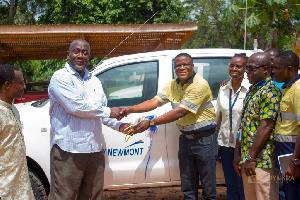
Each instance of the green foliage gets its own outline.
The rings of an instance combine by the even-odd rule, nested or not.
[[[104,0],[101,1],[97,0],[78,0],[80,1],[67,0],[63,1],[59,0],[46,0],[47,4],[44,14],[39,17],[39,23],[42,24],[140,24],[145,22],[149,19],[148,23],[157,23],[180,22],[184,20],[185,13],[182,3],[178,0],[157,0],[153,1],[145,0],[137,0],[133,1],[119,0],[110,1]],[[154,14],[156,15],[152,18],[151,18]]]

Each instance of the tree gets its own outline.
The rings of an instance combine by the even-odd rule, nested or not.
[[[269,47],[278,47],[284,49],[290,49],[291,37],[294,31],[298,30],[300,26],[299,21],[300,15],[299,4],[298,0],[247,0],[247,17],[246,21],[247,27],[247,40],[251,38],[258,38],[259,42],[261,48],[265,49]],[[246,0],[233,0],[226,13],[232,18],[236,18],[240,16],[245,14]],[[289,43],[289,45],[285,44]]]
[[[45,1],[43,0],[9,0],[11,1],[5,0],[1,0],[0,3],[0,8],[2,12],[1,13],[0,24],[5,25],[32,25],[36,23],[36,16],[40,15],[43,11],[43,9],[45,5]]]
[[[39,17],[39,23],[42,24],[141,24],[149,20],[147,23],[157,23],[180,22],[184,20],[185,15],[182,3],[178,0],[156,0],[152,1],[146,0],[116,0],[112,1],[104,0],[101,1],[97,0],[79,1],[67,0],[63,1],[59,0],[46,0],[47,4],[44,14]]]
[[[242,48],[242,34],[240,30],[243,20],[239,17],[234,19],[230,18],[226,15],[226,10],[228,6],[228,1],[224,0],[185,0],[184,4],[189,14],[191,20],[198,21],[198,29],[194,35],[183,45],[183,48],[211,48],[215,47],[232,48]]]

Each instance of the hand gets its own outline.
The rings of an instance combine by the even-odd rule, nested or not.
[[[111,113],[110,114],[110,118],[117,118],[115,119],[120,120],[124,117],[126,116],[123,114],[121,114],[121,112],[122,108],[118,107],[112,107],[111,109],[110,107]]]
[[[227,79],[223,81],[220,85],[222,87],[226,85],[230,80],[231,79]]]
[[[255,161],[245,161],[244,167],[244,171],[246,175],[247,176],[251,176],[256,175],[255,169],[256,163]]]
[[[131,132],[130,130],[132,129],[128,128],[128,127],[133,125],[130,123],[122,123],[119,128],[119,131],[127,135],[132,133]]]
[[[150,120],[144,120],[142,121],[138,124],[134,126],[134,134],[143,132],[143,131],[147,130],[150,126]]]
[[[240,161],[241,159],[239,154],[237,153],[235,153],[234,156],[234,160],[233,164],[234,168],[235,171],[238,176],[241,176],[241,168]]]
[[[126,117],[127,116],[130,114],[130,110],[129,107],[122,107],[120,113],[122,115]]]

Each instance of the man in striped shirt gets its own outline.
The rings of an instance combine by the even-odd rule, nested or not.
[[[300,199],[300,178],[295,178],[292,169],[298,170],[300,174],[300,166],[298,162],[296,162],[300,157],[300,86],[300,76],[298,73],[299,61],[299,57],[293,52],[289,51],[285,51],[278,54],[275,58],[273,63],[274,67],[273,71],[275,78],[277,82],[284,82],[283,89],[283,93],[280,105],[279,115],[276,123],[275,130],[275,168],[279,171],[280,169],[278,160],[278,156],[286,154],[292,154],[292,158],[290,162],[286,172],[281,172],[286,176],[291,176],[289,180],[283,180],[284,187],[287,200],[294,199]]]
[[[215,111],[211,102],[213,97],[211,90],[206,80],[198,74],[194,73],[194,66],[192,57],[189,54],[183,53],[176,56],[174,62],[175,71],[178,78],[174,79],[165,86],[163,90],[156,95],[153,99],[144,102],[140,104],[123,109],[121,113],[137,113],[150,111],[171,101],[173,109],[163,115],[153,119],[143,121],[135,127],[135,132],[142,132],[151,126],[164,124],[176,121],[177,126],[181,133],[179,140],[179,150],[178,154],[181,180],[181,189],[185,199],[198,200],[198,187],[200,178],[202,186],[202,193],[203,199],[216,199],[216,169],[217,147],[217,135],[215,129],[216,125],[215,118]]]
[[[118,131],[126,133],[125,129],[130,124],[123,124],[112,118],[121,118],[120,113],[121,109],[116,107],[111,108],[107,107],[107,100],[102,87],[100,80],[94,76],[86,69],[90,56],[90,46],[87,41],[80,39],[74,41],[70,44],[67,56],[68,61],[63,68],[55,72],[52,77],[49,86],[50,112],[49,110],[51,127],[50,134],[51,158],[51,170],[50,168],[51,179],[50,200],[71,200],[76,199],[80,200],[95,199],[101,199],[103,191],[105,160],[102,150],[102,123]]]

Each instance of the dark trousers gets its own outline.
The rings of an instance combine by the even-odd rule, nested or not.
[[[243,182],[242,177],[239,177],[234,170],[233,164],[234,156],[234,152],[235,148],[229,147],[220,146],[220,150],[222,161],[222,166],[226,183],[227,193],[227,199],[230,200],[245,200],[244,193]]]
[[[72,153],[64,151],[57,145],[54,145],[51,151],[51,160],[50,167],[51,181],[50,196],[50,200],[73,200],[77,197],[77,200],[98,200],[102,199],[104,180],[105,158],[103,152],[89,153]]]
[[[180,171],[181,183],[181,190],[184,196],[184,200],[198,200],[198,194],[199,178],[202,186],[202,199],[205,200],[209,199],[212,200],[217,200],[216,183],[216,169],[217,147],[217,134],[213,132],[213,134],[199,138],[195,139],[188,139],[183,135],[180,136],[179,141],[179,150],[178,154]]]

